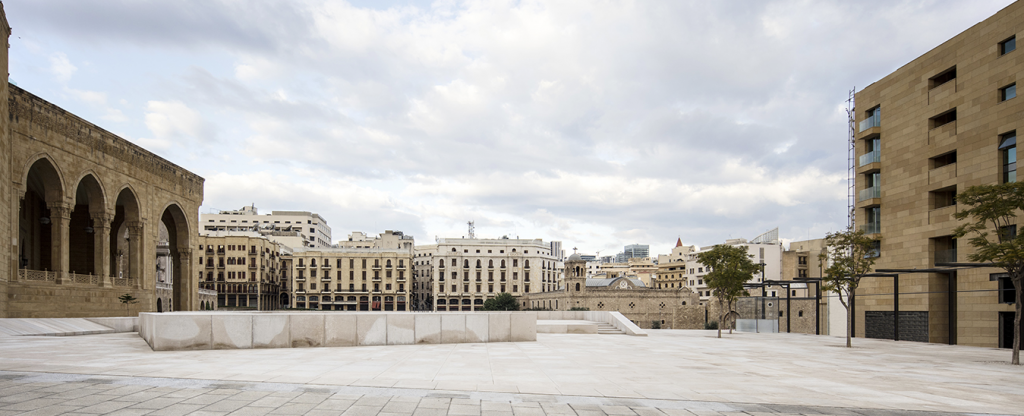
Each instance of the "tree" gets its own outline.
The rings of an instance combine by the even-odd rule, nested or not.
[[[128,293],[124,294],[117,298],[121,303],[126,305],[126,312],[130,317],[130,305],[138,303],[138,299]]]
[[[757,269],[757,265],[752,262],[745,248],[726,245],[716,245],[712,249],[698,254],[696,259],[711,271],[704,278],[704,282],[718,302],[720,314],[718,322],[725,322],[725,319],[733,313],[732,309],[734,301],[741,296],[748,296],[747,291],[743,289],[743,284],[750,280]],[[718,325],[718,338],[721,338],[721,325]]]
[[[975,248],[975,252],[967,257],[971,262],[990,263],[994,267],[1003,269],[1008,275],[1015,288],[1016,301],[1015,306],[1014,331],[1011,360],[1012,365],[1019,365],[1020,338],[1022,303],[1024,296],[1024,243],[1024,237],[1017,235],[1015,222],[1018,210],[1024,209],[1024,183],[1012,182],[995,185],[982,185],[970,187],[956,196],[956,200],[960,208],[954,215],[959,221],[968,220],[972,221],[961,225],[954,230],[954,237],[958,238],[973,235],[968,241],[969,245]]]
[[[828,265],[822,278],[822,289],[837,294],[841,303],[847,310],[847,348],[852,347],[852,315],[849,309],[855,298],[855,292],[863,277],[871,271],[878,256],[878,249],[875,239],[867,236],[863,230],[856,230],[851,226],[845,230],[826,234],[825,245],[818,259]]]
[[[501,293],[491,299],[488,299],[484,304],[483,310],[488,311],[519,311],[519,304],[515,297],[508,293]]]

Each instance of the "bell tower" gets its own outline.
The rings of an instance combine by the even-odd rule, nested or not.
[[[574,253],[566,261],[564,265],[566,289],[570,296],[574,294],[581,293],[586,291],[586,277],[587,273],[586,266],[586,261],[576,252],[574,247]]]

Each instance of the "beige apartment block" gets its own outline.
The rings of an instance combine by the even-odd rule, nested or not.
[[[0,317],[86,317],[123,315],[126,310],[117,297],[128,293],[141,301],[133,309],[140,311],[200,309],[200,301],[193,257],[198,224],[197,211],[203,200],[204,179],[178,166],[8,82],[8,47],[0,50],[0,181],[0,288]],[[11,30],[0,8],[0,36],[6,46]]]
[[[686,277],[686,261],[688,254],[696,250],[696,246],[683,246],[680,237],[669,255],[658,255],[657,272],[656,279],[650,287],[660,289],[674,289],[687,287],[688,280]]]
[[[253,205],[234,210],[220,211],[216,213],[210,213],[200,214],[201,233],[221,231],[235,232],[242,231],[254,231],[276,242],[292,248],[302,247],[327,248],[332,246],[332,234],[326,220],[316,213],[305,211],[273,211],[269,214],[259,215],[257,208]]]
[[[284,258],[283,265],[290,280],[288,287],[290,291],[281,297],[288,296],[292,308],[344,311],[412,311],[410,299],[411,292],[413,251],[405,249],[350,248],[297,248]]]
[[[509,293],[516,297],[528,294],[558,290],[558,258],[551,253],[551,245],[539,239],[480,239],[451,239],[441,238],[434,244],[416,248],[415,266],[417,273],[417,284],[427,310],[442,311],[470,311],[481,310],[485,301],[501,293]]]
[[[899,306],[900,339],[991,347],[1007,346],[1012,337],[1012,301],[1000,297],[1008,283],[996,268],[947,268],[940,265],[965,261],[973,250],[966,242],[952,238],[953,229],[960,223],[952,216],[958,210],[955,195],[971,186],[1016,181],[1016,134],[1024,125],[1024,101],[1016,95],[1016,82],[1024,77],[1024,56],[1016,45],[1018,35],[1024,34],[1024,3],[1016,2],[856,93],[856,225],[879,237],[879,257],[875,267],[880,270],[899,270],[899,305],[894,304],[894,277],[866,278],[857,293],[854,318],[856,337],[893,338],[894,310]]]
[[[400,249],[412,251],[415,245],[413,236],[404,234],[402,231],[387,230],[374,238],[362,232],[357,231],[350,233],[347,240],[340,241],[333,245],[334,248],[361,248]]]
[[[242,309],[273,310],[290,305],[286,293],[289,282],[285,278],[285,272],[282,266],[282,259],[290,250],[286,247],[270,240],[256,232],[248,231],[214,231],[198,237],[197,265],[198,269],[199,288],[217,292],[216,307],[220,309]]]

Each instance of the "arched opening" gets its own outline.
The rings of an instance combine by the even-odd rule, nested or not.
[[[280,304],[285,308],[289,308],[291,307],[289,297],[290,296],[286,293],[281,293],[280,298]]]
[[[19,269],[61,271],[64,265],[63,258],[68,241],[61,239],[62,228],[67,226],[66,217],[69,213],[63,202],[64,191],[63,184],[59,174],[48,158],[40,158],[31,165],[25,180],[25,193],[20,201],[19,212]]]
[[[129,187],[125,187],[118,194],[115,204],[114,218],[110,226],[112,232],[109,237],[110,259],[110,274],[117,279],[141,279],[140,259],[142,254],[141,233],[141,217],[139,211],[139,204],[135,194]],[[131,284],[133,287],[138,280],[121,280],[126,284],[115,284],[115,286]]]
[[[162,301],[162,299],[158,298],[157,299],[157,312],[159,313],[163,312]]]
[[[69,229],[69,272],[83,275],[90,274],[101,276],[109,276],[109,265],[103,265],[108,249],[104,245],[109,239],[109,224],[110,218],[107,217],[105,198],[101,185],[93,175],[87,174],[78,182],[75,193],[75,203],[71,215]]]
[[[581,286],[580,283],[576,283],[575,285],[575,289],[576,291],[580,291]]]
[[[160,219],[157,247],[157,280],[154,284],[165,287],[170,286],[172,295],[170,302],[172,310],[181,311],[193,310],[192,303],[193,290],[188,290],[197,284],[191,281],[190,264],[191,231],[185,214],[181,207],[173,203],[164,209]],[[165,249],[165,253],[161,251],[161,247]],[[158,281],[162,278],[163,282]]]

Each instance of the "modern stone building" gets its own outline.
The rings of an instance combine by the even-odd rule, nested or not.
[[[656,278],[650,287],[660,289],[672,289],[684,287],[688,287],[688,283],[686,261],[689,254],[697,249],[695,246],[683,246],[680,237],[669,255],[658,255],[657,272]]]
[[[198,276],[200,288],[215,291],[217,296],[215,307],[220,308],[239,308],[263,310],[274,310],[289,304],[288,297],[281,294],[286,293],[289,282],[285,278],[286,272],[281,266],[282,258],[291,251],[286,247],[270,240],[253,231],[212,231],[198,237],[197,265],[199,269]]]
[[[134,310],[197,310],[200,304],[193,249],[197,246],[198,208],[203,199],[204,179],[8,82],[8,47],[3,47],[0,56],[0,181],[0,276],[0,317],[68,317],[113,316],[125,313],[117,298],[127,292],[141,301]],[[0,8],[0,36],[6,44],[12,30]],[[158,282],[165,293],[158,297]]]
[[[958,269],[940,267],[944,263],[966,262],[973,248],[951,236],[959,222],[952,216],[957,210],[955,195],[974,185],[1016,181],[1016,135],[1024,125],[1024,103],[1016,94],[1016,81],[1024,78],[1024,57],[1016,45],[1016,36],[1024,33],[1024,3],[1016,2],[856,93],[855,126],[857,201],[855,207],[856,225],[879,238],[877,269],[905,270],[899,273],[900,339],[992,347],[1006,347],[1012,339],[1013,299],[1000,296],[1010,283],[995,269]],[[894,281],[892,277],[866,278],[856,295],[855,336],[893,338]]]
[[[283,265],[290,280],[288,287],[291,293],[285,293],[282,298],[288,297],[287,303],[293,308],[346,311],[405,311],[412,310],[410,299],[413,253],[411,249],[363,248],[294,248],[292,253],[284,258]]]
[[[319,248],[327,248],[332,246],[331,228],[327,225],[327,221],[318,214],[305,211],[273,211],[269,214],[259,215],[256,206],[247,206],[238,210],[222,211],[200,215],[200,221],[203,232],[216,231],[256,231],[274,241],[292,248],[306,247]]]
[[[515,296],[557,290],[558,280],[557,258],[551,253],[551,245],[539,239],[438,239],[436,244],[416,247],[415,265],[418,299],[430,299],[430,305],[424,305],[427,310],[442,311],[473,311],[482,309],[484,302],[500,293],[509,293]]]

